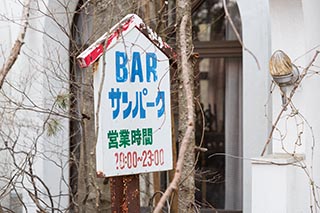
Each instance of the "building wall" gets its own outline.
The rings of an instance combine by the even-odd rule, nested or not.
[[[297,0],[291,1],[277,1],[271,0],[270,3],[271,27],[271,44],[272,52],[278,49],[280,49],[284,51],[293,59],[297,58],[306,51],[305,42],[306,37],[304,27],[304,20],[301,1]],[[296,147],[296,151],[303,153],[305,149],[305,143],[298,147],[294,146],[294,142],[296,137],[295,131],[288,131],[285,138],[278,133],[285,134],[286,129],[295,130],[295,123],[291,120],[281,119],[279,126],[282,130],[276,133],[273,142],[273,153],[283,153],[282,143],[286,146],[286,151],[293,152]],[[273,117],[276,118],[282,105],[280,93],[277,86],[272,98],[274,107],[273,113]],[[294,100],[298,108],[302,108],[300,104],[304,97],[299,89],[294,99]],[[300,62],[305,63],[305,58],[302,58]],[[282,142],[279,138],[283,138]]]
[[[256,62],[254,57],[247,51],[243,51],[243,129],[243,207],[243,212],[247,213],[251,211],[251,193],[252,189],[251,168],[251,163],[250,159],[260,155],[263,146],[266,140],[270,124],[265,114],[272,109],[272,105],[265,106],[269,94],[270,78],[268,72],[268,59],[270,55],[270,28],[269,5],[267,1],[259,0],[253,2],[249,0],[238,0],[237,2],[239,7],[242,23],[242,34],[244,46],[252,52],[256,58],[258,62]]]
[[[317,155],[319,148],[318,142],[320,138],[319,132],[320,128],[319,115],[317,111],[319,99],[318,95],[315,91],[319,90],[319,77],[311,70],[317,70],[317,67],[312,67],[309,73],[298,88],[292,100],[295,108],[293,111],[289,105],[280,120],[272,140],[272,149],[268,152],[274,154],[266,158],[260,158],[260,160],[275,161],[280,160],[284,160],[289,156],[285,153],[294,153],[304,155],[304,160],[298,161],[294,167],[287,165],[280,167],[261,164],[253,165],[253,173],[252,180],[253,184],[252,193],[253,198],[252,211],[255,212],[260,208],[259,212],[263,212],[262,202],[274,204],[272,212],[309,212],[311,207],[315,210],[318,197],[312,193],[313,190],[317,191],[310,183],[310,181],[319,184],[319,174],[318,163],[320,159]],[[285,51],[302,72],[314,56],[317,48],[320,43],[319,28],[317,21],[320,18],[317,12],[319,8],[319,2],[316,1],[286,0],[281,1],[271,0],[267,3],[269,8],[263,12],[271,17],[269,19],[270,24],[269,33],[269,55],[266,55],[266,60],[270,58],[270,54],[274,51],[280,49]],[[272,118],[270,121],[275,122],[278,115],[282,108],[281,98],[279,89],[276,87],[265,101],[271,110],[268,115]],[[252,25],[249,31],[254,32],[258,35],[263,34]],[[245,208],[243,212],[250,212],[250,208]],[[260,43],[266,42],[266,39],[262,39]],[[249,43],[254,43],[254,40],[250,40]],[[244,138],[244,143],[247,143],[246,138]],[[269,72],[266,66],[265,72]],[[275,178],[270,178],[279,176],[279,179]],[[264,209],[265,213],[270,211]],[[317,65],[319,60],[315,60]],[[273,199],[278,195],[278,199]],[[268,201],[267,198],[273,198]],[[268,136],[263,140],[266,141]]]
[[[302,105],[301,109],[303,114],[312,128],[313,135],[309,128],[306,128],[305,131],[304,141],[307,147],[306,152],[306,157],[308,164],[313,167],[310,172],[316,185],[319,186],[320,182],[320,155],[317,153],[320,153],[320,116],[319,111],[320,95],[318,91],[320,90],[320,80],[319,75],[314,75],[311,77],[304,80],[302,91],[303,89],[303,97]],[[315,53],[315,50],[319,50],[320,40],[320,28],[319,24],[320,16],[319,12],[320,5],[320,1],[311,0],[309,1],[302,1],[302,8],[304,20],[304,30],[305,40],[306,52],[311,50],[313,50],[304,56],[306,57],[305,61],[308,62],[310,61]],[[319,56],[315,64],[319,65]],[[297,60],[297,62],[306,65],[301,61]],[[317,67],[313,67],[312,70],[317,70]],[[300,54],[301,56],[304,52]]]
[[[272,50],[283,49],[292,59],[294,64],[299,67],[301,73],[310,62],[319,48],[320,40],[319,34],[320,28],[317,21],[320,17],[318,11],[320,5],[318,1],[306,1],[297,0],[293,1],[270,1],[270,12],[272,15]],[[273,148],[274,152],[284,152],[285,149],[292,153],[295,152],[305,155],[305,161],[303,162],[306,166],[305,172],[309,172],[309,179],[319,185],[320,177],[318,166],[319,158],[317,154],[319,152],[320,126],[318,109],[317,105],[319,101],[319,94],[314,91],[319,91],[320,81],[318,76],[311,73],[318,68],[312,67],[308,74],[299,87],[293,99],[293,102],[300,115],[293,117],[296,119],[288,119],[286,127],[283,121],[280,125],[280,131],[285,132],[287,129],[287,137],[283,140],[284,150],[280,144],[279,141],[273,140]],[[307,203],[299,201],[293,203],[304,207],[304,209],[309,208],[310,202],[314,197],[306,191],[300,191],[299,193],[310,199]],[[279,104],[277,104],[278,99],[274,95],[274,116],[279,112]],[[301,132],[301,145],[297,146],[295,144],[297,137],[297,132]],[[314,64],[319,64],[318,58]],[[310,184],[308,189],[312,191]]]
[[[62,114],[66,112],[56,107],[52,108],[58,95],[67,93],[69,86],[68,80],[69,76],[69,39],[71,22],[77,2],[73,1],[51,1],[32,2],[30,14],[30,27],[27,31],[26,38],[18,59],[7,77],[12,85],[4,84],[5,103],[7,107],[17,107],[17,104],[22,104],[21,109],[13,112],[6,111],[4,120],[11,124],[5,127],[10,137],[17,140],[16,151],[23,150],[24,154],[16,155],[17,162],[22,163],[31,156],[37,156],[31,158],[33,171],[45,184],[53,198],[53,206],[60,209],[67,207],[69,202],[68,190],[68,162],[69,136],[68,119],[48,113],[52,109]],[[0,24],[1,38],[1,50],[8,55],[11,47],[17,37],[20,30],[19,21],[21,17],[22,7],[20,1],[0,1],[0,14],[9,19],[1,19]],[[60,126],[54,137],[48,136],[45,123],[52,119],[58,120]],[[18,189],[18,193],[22,193],[23,200],[27,207],[29,212],[36,212],[36,207],[25,190]],[[20,187],[24,186],[32,189],[31,183],[27,176],[22,174],[16,180],[15,186]],[[19,171],[14,166],[7,170],[8,175]],[[4,159],[2,151],[1,156],[1,162],[13,162],[11,157]],[[39,188],[44,192],[48,194],[47,190],[40,182],[36,181]],[[8,208],[10,203],[1,203]],[[1,57],[1,64],[5,58]],[[13,23],[7,20],[15,20]],[[43,198],[49,203],[49,199]],[[5,142],[0,139],[1,143]],[[62,195],[59,199],[58,195]]]

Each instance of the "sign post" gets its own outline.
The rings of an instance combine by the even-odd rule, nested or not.
[[[139,181],[139,175],[129,175],[125,176],[119,176],[111,178],[110,179],[111,204],[111,211],[114,212],[130,212],[140,212],[140,202]]]
[[[97,130],[96,161],[97,175],[105,177],[111,177],[111,190],[113,210],[117,212],[128,212],[129,207],[131,212],[138,212],[139,200],[139,178],[138,174],[172,169],[172,159],[170,85],[170,73],[169,56],[172,52],[171,48],[146,26],[137,15],[128,15],[81,54],[77,57],[81,67],[87,67],[97,61],[98,67],[94,74],[94,105],[99,128]]]

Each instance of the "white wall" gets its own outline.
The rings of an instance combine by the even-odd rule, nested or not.
[[[20,110],[11,114],[12,122],[12,138],[19,132],[18,144],[16,148],[36,155],[33,161],[34,173],[41,178],[49,189],[51,196],[65,195],[63,197],[54,197],[54,207],[61,209],[68,206],[69,199],[68,192],[68,186],[69,176],[68,172],[69,148],[69,134],[68,119],[47,114],[40,111],[49,111],[53,104],[57,95],[68,92],[69,85],[68,81],[69,73],[69,42],[70,28],[77,1],[59,0],[48,0],[44,1],[38,1],[39,4],[33,1],[30,17],[30,27],[27,31],[24,45],[18,59],[7,77],[12,85],[4,84],[4,93],[11,99],[28,107],[29,110]],[[1,47],[4,52],[8,53],[20,30],[19,22],[15,23],[0,19],[0,39]],[[9,19],[20,20],[21,17],[22,7],[18,0],[0,1],[0,13]],[[60,123],[61,129],[55,136],[51,137],[47,136],[43,124],[49,117],[57,119]],[[24,201],[28,207],[28,212],[36,212],[35,206],[25,190],[23,196]],[[26,177],[23,182],[27,188],[31,186]],[[39,188],[45,191],[45,188],[39,184]],[[19,159],[25,159],[26,155],[22,155]],[[1,65],[4,57],[0,57]],[[17,107],[12,102],[12,107]],[[24,90],[24,94],[20,92]],[[19,126],[20,123],[23,127]]]
[[[283,0],[285,1],[270,0],[271,31],[271,40],[272,52],[278,49],[285,51],[292,59],[296,58],[305,52],[305,40],[304,19],[302,11],[302,5],[300,0]],[[275,132],[273,143],[273,153],[282,153],[287,151],[292,152],[295,150],[299,153],[304,153],[305,149],[305,143],[300,146],[295,146],[296,135],[296,131],[292,131],[297,127],[293,119],[281,119],[279,123],[280,131]],[[281,109],[281,105],[282,105],[280,93],[277,86],[273,95],[273,117],[276,118]],[[304,96],[301,89],[299,89],[293,100],[297,107],[300,109],[304,100]],[[287,115],[292,112],[289,108],[283,115]],[[284,145],[286,150],[282,150]]]
[[[272,50],[276,49],[283,48],[294,61],[294,62],[302,71],[312,59],[316,50],[319,50],[320,40],[320,27],[318,21],[320,18],[319,12],[320,2],[315,0],[305,1],[300,0],[290,1],[278,1],[274,0],[270,1],[273,27],[272,32]],[[301,144],[296,151],[306,155],[306,165],[312,181],[319,185],[320,181],[320,173],[319,166],[320,158],[317,154],[320,150],[319,146],[320,134],[320,119],[319,110],[320,96],[318,92],[320,88],[320,79],[318,75],[312,75],[312,70],[317,70],[317,67],[312,67],[309,71],[309,73],[302,83],[294,97],[293,102],[295,106],[302,116],[296,116],[295,119],[302,124],[297,128],[295,120],[291,119],[288,126],[288,136],[283,144],[287,150],[291,151],[294,143],[297,138],[297,130],[303,132],[302,136]],[[274,139],[274,144],[275,150],[282,151],[278,144]],[[305,209],[310,204],[304,202]],[[310,196],[310,194],[305,193],[305,196]],[[315,64],[319,65],[319,59]],[[284,131],[283,125],[280,130]],[[281,36],[278,30],[281,29]],[[288,113],[292,112],[289,108]],[[312,195],[309,199],[313,199]]]
[[[69,64],[70,60],[69,55],[69,50],[70,32],[72,20],[77,3],[77,1],[64,0],[60,2],[67,7],[63,8],[58,0],[48,0],[47,3],[48,10],[53,13],[54,19],[48,18],[43,18],[43,27],[47,35],[43,34],[41,39],[43,41],[39,49],[43,51],[45,71],[48,75],[44,77],[42,84],[45,89],[45,93],[43,97],[43,104],[48,107],[52,106],[55,96],[59,94],[69,94],[69,84],[68,80],[69,74]],[[47,138],[43,147],[43,150],[51,161],[46,160],[44,161],[43,170],[43,177],[46,181],[51,189],[51,193],[56,195],[63,194],[61,203],[57,204],[59,209],[62,209],[68,206],[69,202],[69,169],[69,120],[59,118],[60,125],[63,129],[60,133],[52,138]],[[59,165],[63,166],[63,169],[56,166],[57,161]]]
[[[306,146],[306,156],[308,164],[314,168],[311,169],[312,175],[316,185],[320,186],[320,155],[317,153],[320,153],[320,112],[319,114],[320,94],[320,76],[318,75],[314,75],[311,77],[306,78],[303,84],[303,97],[304,97],[300,111],[302,112],[308,122],[312,126],[313,132],[312,136],[310,129],[306,128],[304,139]],[[310,0],[308,1],[302,1],[302,7],[304,20],[305,50],[310,52],[305,56],[305,62],[302,60],[298,60],[296,63],[304,65],[311,60],[315,53],[315,50],[320,50],[320,27],[319,23],[320,17],[319,10],[320,6],[320,2],[316,0]],[[319,65],[320,60],[319,59],[316,61],[316,65]],[[314,150],[312,153],[313,143],[315,143]],[[319,69],[313,66],[312,70]],[[315,140],[313,142],[313,135]],[[304,54],[303,51],[300,55]]]
[[[264,106],[268,99],[270,81],[268,71],[268,59],[270,55],[270,30],[269,5],[267,1],[261,0],[254,1],[250,0],[237,0],[239,7],[242,23],[242,32],[244,45],[255,54],[260,66],[260,71],[253,57],[246,51],[243,52],[243,155],[244,159],[243,168],[243,212],[247,213],[251,212],[251,190],[252,186],[251,171],[251,162],[247,159],[259,156],[266,140],[270,124],[265,116],[265,111],[269,112],[271,108],[271,104],[265,108]]]
[[[257,213],[294,213],[309,212],[309,197],[304,195],[309,192],[308,187],[308,179],[303,170],[293,164],[299,165],[302,162],[298,162],[291,155],[281,154],[276,154],[261,158],[259,158],[257,162],[253,162],[252,175],[253,182],[252,183],[253,187],[252,208],[252,212]],[[273,164],[269,163],[271,160]]]
[[[294,167],[289,165],[285,166],[265,165],[253,166],[254,171],[253,176],[253,192],[255,195],[253,202],[253,212],[262,212],[263,203],[271,203],[274,205],[267,208],[273,208],[264,212],[309,212],[311,206],[315,212],[316,205],[314,200],[319,200],[318,194],[314,198],[312,191],[314,189],[310,183],[314,181],[318,186],[320,181],[320,175],[319,166],[320,158],[317,154],[320,150],[319,146],[320,132],[320,116],[318,112],[320,99],[319,91],[320,87],[320,79],[318,75],[313,75],[311,70],[317,70],[317,67],[312,67],[309,73],[298,88],[296,93],[293,99],[293,103],[296,109],[300,114],[292,114],[293,111],[289,106],[282,116],[272,141],[272,145],[273,153],[277,154],[282,153],[299,153],[305,156],[305,160],[301,162],[304,168],[301,168],[301,164]],[[318,21],[320,18],[319,12],[320,2],[313,0],[308,1],[296,0],[270,0],[270,30],[271,48],[272,52],[278,49],[282,49],[290,56],[293,61],[302,71],[312,59],[316,49],[319,49],[320,39],[320,28]],[[279,91],[277,88],[273,91],[272,100],[268,103],[272,105],[272,111],[273,123],[281,110],[281,100]],[[300,132],[302,132],[301,141],[301,145],[296,144]],[[273,155],[280,159],[285,159],[285,157],[278,155]],[[320,64],[318,59],[315,64]]]

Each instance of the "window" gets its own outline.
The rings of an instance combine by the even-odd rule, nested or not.
[[[207,148],[208,151],[200,154],[197,169],[196,185],[199,190],[196,193],[197,202],[204,208],[211,208],[229,210],[242,210],[242,163],[241,158],[236,158],[242,156],[241,128],[242,66],[242,48],[228,22],[225,17],[222,0],[216,0],[214,1],[195,1],[193,9],[193,33],[195,41],[195,52],[199,52],[200,60],[196,67],[197,77],[197,92],[203,109],[205,120],[203,124],[202,120],[201,109],[197,110],[197,125],[196,134],[198,146],[202,141],[202,146]],[[228,9],[236,26],[239,33],[241,34],[241,21],[237,6],[234,1],[228,1]],[[204,141],[201,140],[203,126],[205,127],[204,136]]]

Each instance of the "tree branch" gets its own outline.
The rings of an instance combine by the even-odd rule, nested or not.
[[[18,56],[20,53],[21,48],[24,43],[24,40],[28,26],[29,15],[30,11],[30,4],[31,0],[25,0],[23,7],[22,18],[22,28],[11,50],[9,57],[5,62],[3,66],[0,71],[0,89],[2,88],[4,81],[7,75],[11,69],[18,57]]]
[[[272,139],[272,136],[276,128],[276,127],[279,122],[282,115],[289,104],[291,104],[292,99],[296,91],[309,70],[315,61],[318,56],[320,52],[318,51],[316,51],[316,52],[312,59],[305,69],[302,72],[300,76],[300,78],[295,84],[288,98],[288,101],[283,105],[281,110],[276,119],[269,134],[268,138],[262,151],[261,156],[264,156],[265,152],[266,152],[267,148],[270,143]]]
[[[187,148],[191,139],[194,129],[193,112],[194,114],[193,99],[191,98],[187,98],[187,110],[188,108],[187,117],[187,123],[188,125],[184,136],[181,142],[181,145],[179,151],[179,155],[176,166],[176,170],[172,181],[166,190],[155,208],[154,213],[160,213],[163,207],[173,191],[178,189],[178,187],[181,177],[184,160]],[[190,68],[188,65],[189,54],[187,52],[187,47],[186,28],[188,21],[188,15],[183,15],[181,22],[180,32],[179,30],[180,36],[181,53],[182,77],[183,85],[185,92],[185,97],[192,97],[192,88],[190,88],[189,80],[189,76],[191,72]]]
[[[254,53],[249,49],[245,46],[238,31],[237,30],[231,17],[228,10],[226,0],[223,0],[223,4],[226,18],[227,18],[231,26],[231,27],[237,38],[237,39],[245,51],[247,52],[252,56],[256,63],[259,71],[261,68],[258,60]]]

